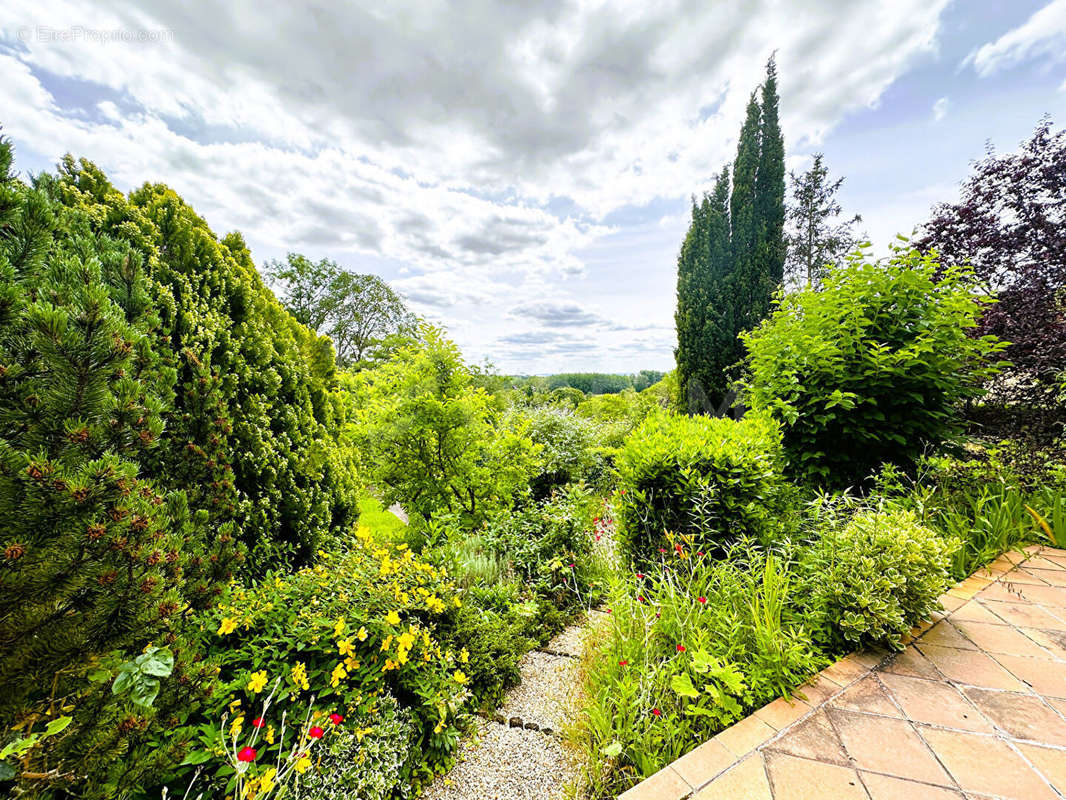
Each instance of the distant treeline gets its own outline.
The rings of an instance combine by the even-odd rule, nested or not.
[[[640,392],[664,378],[664,372],[653,370],[642,370],[634,374],[587,373],[563,373],[545,376],[512,376],[512,385],[516,388],[529,388],[536,391],[549,391],[560,388],[568,387],[577,389],[587,395],[608,394],[617,393],[630,388]]]

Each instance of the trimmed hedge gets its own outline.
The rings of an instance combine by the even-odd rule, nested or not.
[[[727,542],[746,535],[766,540],[772,531],[784,487],[782,476],[782,446],[779,425],[766,415],[750,415],[740,421],[675,415],[661,411],[649,417],[625,442],[615,461],[620,481],[618,512],[621,545],[636,559],[646,559],[667,546],[668,534],[687,537],[693,547],[710,552]]]

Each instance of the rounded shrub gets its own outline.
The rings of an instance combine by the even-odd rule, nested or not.
[[[939,608],[938,598],[951,582],[950,571],[952,555],[959,544],[922,525],[914,513],[906,510],[860,512],[844,526],[829,526],[802,559],[815,619],[822,620],[821,628],[836,645],[885,644],[899,648],[902,636],[917,623]]]
[[[861,252],[850,257],[849,263],[832,271],[821,291],[809,289],[784,296],[775,312],[754,331],[742,335],[748,352],[748,402],[756,409],[768,409],[782,424],[789,467],[795,475],[834,486],[858,485],[885,462],[909,467],[925,448],[953,437],[960,431],[959,403],[980,393],[982,385],[998,366],[988,358],[1004,347],[992,337],[971,337],[982,309],[971,275],[958,269],[943,270],[932,257],[901,250],[888,262],[863,262]]]
[[[739,421],[722,418],[680,416],[660,411],[651,415],[625,442],[616,459],[620,487],[617,515],[620,525],[619,537],[624,548],[637,560],[649,557],[666,545],[666,533],[683,536],[698,550],[715,551],[725,543],[746,535],[766,540],[774,529],[783,496],[781,436],[778,424],[767,415],[752,414]]]

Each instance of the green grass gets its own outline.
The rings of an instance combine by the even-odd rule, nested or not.
[[[375,498],[370,496],[365,496],[359,499],[359,523],[370,529],[376,538],[382,541],[395,541],[403,538],[403,533],[407,526]]]

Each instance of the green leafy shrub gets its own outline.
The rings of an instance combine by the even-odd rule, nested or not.
[[[666,532],[691,537],[699,550],[719,550],[725,542],[748,534],[765,539],[774,531],[783,500],[783,480],[781,476],[781,435],[777,423],[765,415],[750,414],[742,421],[682,416],[657,411],[627,439],[616,459],[620,490],[618,508],[620,542],[632,556],[646,560],[664,545]]]
[[[922,524],[913,512],[904,510],[858,512],[846,525],[825,525],[820,537],[804,556],[803,561],[813,618],[823,620],[822,628],[834,640],[852,645],[883,644],[899,647],[901,638],[917,623],[939,608],[938,599],[951,583],[950,571],[952,555],[959,542],[944,537]]]
[[[169,490],[141,474],[160,448],[176,375],[153,348],[163,331],[139,253],[121,241],[92,231],[88,215],[57,204],[44,189],[24,187],[12,178],[10,144],[0,138],[0,687],[0,745],[8,743],[7,729],[18,728],[22,739],[50,729],[55,733],[22,753],[17,773],[48,774],[48,779],[19,781],[20,791],[69,786],[75,775],[89,776],[78,792],[85,797],[113,796],[156,768],[169,753],[141,751],[149,725],[176,706],[173,681],[160,693],[161,667],[140,681],[142,661],[124,670],[129,657],[157,638],[172,644],[187,632],[190,618],[210,604],[238,564],[232,524],[211,518],[205,509],[190,509],[186,492]],[[178,646],[167,670],[183,683],[181,704],[195,703],[211,677],[188,648]],[[48,727],[63,712],[69,723],[61,732]]]
[[[351,442],[364,461],[369,481],[378,489],[385,505],[398,501],[412,517],[412,522],[421,524],[443,515],[457,515],[467,527],[475,527],[498,509],[510,507],[516,497],[527,489],[537,448],[528,437],[525,424],[515,416],[505,419],[499,400],[474,383],[473,376],[456,347],[438,330],[426,326],[422,332],[423,342],[401,348],[390,361],[377,368],[359,373],[352,382],[353,421],[348,430]]]
[[[861,253],[851,256],[848,264],[832,270],[821,291],[805,290],[783,296],[773,315],[753,331],[743,335],[748,353],[748,399],[753,408],[769,410],[782,424],[788,464],[795,475],[837,486],[858,485],[884,462],[910,467],[925,448],[951,438],[960,431],[957,404],[980,394],[982,384],[998,367],[989,360],[1004,347],[992,337],[970,337],[982,309],[970,274],[957,269],[941,270],[934,258],[900,250],[889,262],[863,262]]]
[[[386,693],[379,697],[367,713],[345,719],[343,725],[330,736],[324,747],[315,750],[316,765],[299,779],[297,796],[311,800],[385,800],[407,794],[407,787],[402,785],[402,775],[409,770],[407,763],[418,754],[413,747],[416,731],[410,711],[401,707],[393,697]]]
[[[536,459],[537,473],[529,481],[534,500],[541,500],[547,497],[554,489],[576,481],[598,482],[605,470],[603,456],[596,451],[598,427],[593,421],[575,414],[569,410],[549,406],[536,408],[522,415],[528,423],[528,435],[533,442],[541,447]]]
[[[270,574],[252,588],[234,585],[217,609],[207,635],[212,661],[219,667],[222,687],[207,711],[185,720],[185,727],[169,736],[194,742],[188,764],[195,764],[216,754],[220,744],[217,720],[234,699],[252,701],[277,679],[281,682],[276,695],[280,705],[305,702],[314,694],[319,708],[355,717],[371,714],[382,694],[391,693],[411,712],[414,729],[411,760],[404,763],[402,781],[417,787],[450,761],[465,721],[469,691],[469,656],[462,643],[449,647],[463,602],[457,589],[442,570],[416,557],[406,546],[378,543],[365,528],[359,528],[348,549],[290,575]],[[179,785],[182,775],[171,776],[171,785]]]

